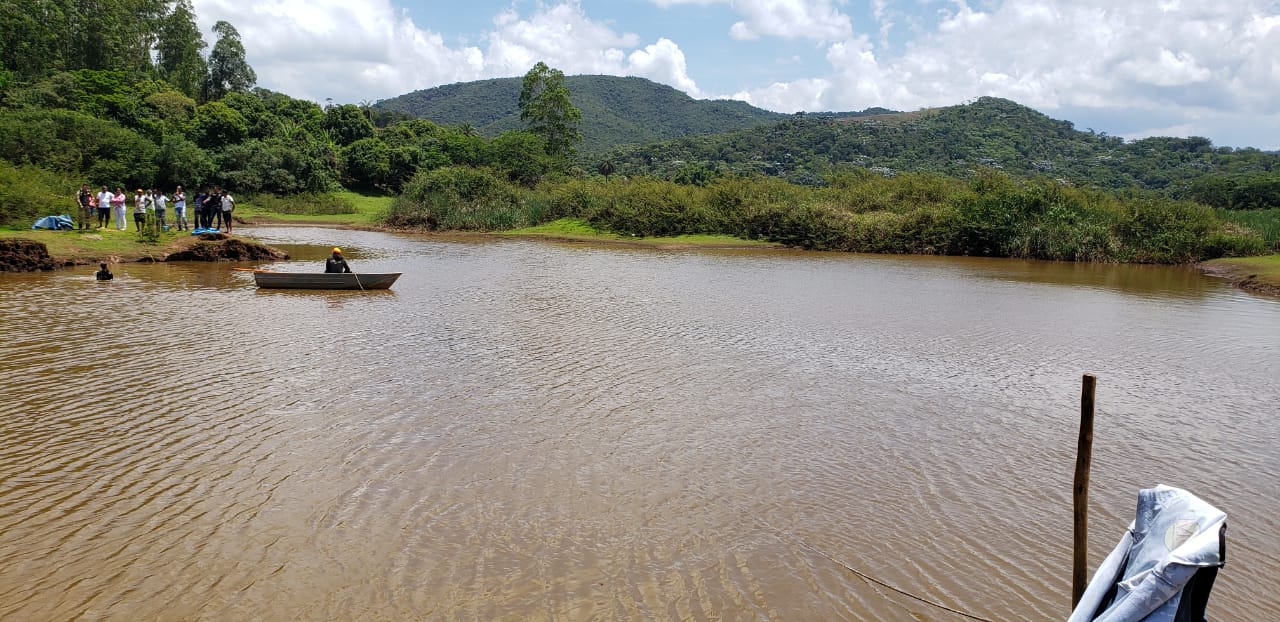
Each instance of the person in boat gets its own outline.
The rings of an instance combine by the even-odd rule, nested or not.
[[[352,271],[342,255],[341,249],[337,247],[333,247],[331,256],[326,260],[325,273],[351,273]]]
[[[107,263],[103,262],[100,265],[100,269],[95,274],[96,279],[100,281],[111,280],[113,279],[113,274],[109,271]]]

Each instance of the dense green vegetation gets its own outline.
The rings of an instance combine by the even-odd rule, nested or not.
[[[570,218],[627,236],[728,235],[816,249],[876,252],[983,255],[1086,261],[1180,262],[1275,251],[1280,239],[1280,154],[1216,147],[1204,138],[1155,138],[1131,142],[1075,128],[1009,101],[985,97],[966,105],[909,113],[879,110],[782,117],[736,102],[702,102],[640,78],[568,77],[540,62],[525,76],[421,91],[375,105],[322,105],[258,88],[235,26],[219,21],[211,49],[197,29],[189,1],[99,0],[92,9],[69,0],[49,0],[34,16],[0,10],[7,37],[0,41],[0,223],[26,228],[37,215],[74,212],[73,195],[80,184],[170,188],[219,185],[235,193],[249,212],[264,210],[293,217],[382,219],[388,225],[446,230],[509,230]],[[427,112],[446,125],[412,117]],[[641,142],[671,136],[686,136],[669,142]]]
[[[1008,100],[985,97],[968,104],[917,112],[845,117],[800,114],[762,130],[739,130],[716,135],[618,147],[600,158],[609,160],[618,174],[655,175],[670,179],[694,173],[704,178],[721,174],[778,176],[801,184],[820,185],[828,172],[863,168],[888,176],[911,172],[930,172],[966,178],[982,168],[996,168],[1020,177],[1046,176],[1078,185],[1118,190],[1132,188],[1155,190],[1174,198],[1194,198],[1214,206],[1243,208],[1280,207],[1280,154],[1252,149],[1215,148],[1206,138],[1149,138],[1128,143],[1117,137],[1076,130],[1070,122],[1056,120]]]
[[[986,171],[967,180],[935,174],[918,173],[889,178],[867,172],[840,174],[821,187],[806,187],[767,177],[723,177],[701,186],[642,177],[624,181],[601,179],[566,179],[527,189],[508,184],[490,172],[458,167],[419,175],[391,208],[390,224],[438,229],[497,230],[531,226],[561,218],[576,218],[601,229],[638,236],[669,236],[687,234],[724,234],[815,249],[867,252],[978,255],[1078,261],[1186,263],[1212,257],[1259,254],[1268,250],[1268,241],[1250,229],[1223,223],[1208,206],[1188,201],[1175,201],[1148,191],[1123,195],[1068,186],[1050,179],[1020,180],[998,171]]]
[[[573,104],[582,110],[582,152],[599,152],[618,145],[716,133],[775,122],[787,116],[752,107],[744,102],[725,100],[694,100],[681,91],[640,78],[593,75],[565,77],[565,85],[572,94]],[[483,135],[496,136],[502,132],[524,128],[517,102],[523,85],[521,78],[502,78],[447,85],[418,91],[374,103],[375,109],[427,119],[443,125],[471,127]]]

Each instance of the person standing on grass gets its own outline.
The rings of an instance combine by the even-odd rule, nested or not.
[[[151,198],[160,231],[167,231],[166,213],[168,198],[163,192],[153,188],[151,192]]]
[[[223,219],[225,223],[227,233],[230,234],[232,231],[232,213],[234,209],[234,200],[225,189],[220,192],[220,206]]]
[[[97,228],[100,229],[107,227],[110,221],[112,206],[112,201],[115,195],[109,191],[107,186],[103,185],[96,197],[97,207]]]
[[[141,231],[146,223],[146,216],[148,211],[150,200],[149,194],[139,187],[136,192],[134,198],[134,219],[136,231]]]
[[[186,194],[181,185],[178,185],[175,190],[174,199],[175,224],[179,231],[189,229],[186,216]]]
[[[123,231],[127,230],[127,225],[125,213],[126,209],[127,196],[123,188],[118,186],[115,192],[110,199],[111,208],[115,215],[116,224],[118,230]]]
[[[192,206],[194,211],[195,221],[195,228],[199,229],[203,229],[207,228],[207,217],[204,205],[207,198],[207,193],[204,188],[200,188],[192,198]]]
[[[214,186],[213,190],[206,199],[206,209],[208,214],[209,224],[208,228],[215,228],[214,224],[216,221],[218,230],[222,228],[222,217],[220,191],[219,186]]]
[[[92,219],[94,218],[94,208],[92,207],[93,195],[89,188],[88,184],[83,184],[77,195],[76,200],[80,221],[77,229],[86,230],[90,228]]]

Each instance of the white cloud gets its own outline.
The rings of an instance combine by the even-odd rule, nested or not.
[[[485,64],[481,49],[469,46],[449,47],[441,35],[418,28],[408,16],[394,8],[388,0],[260,0],[249,4],[235,0],[194,0],[194,7],[207,41],[212,45],[215,36],[210,32],[213,23],[224,19],[237,28],[245,45],[247,59],[257,73],[259,85],[295,96],[322,102],[329,97],[338,102],[373,100],[407,92],[422,84],[441,84],[485,78]]]
[[[696,96],[701,92],[689,74],[684,53],[676,43],[664,37],[643,47],[637,35],[617,31],[602,22],[590,19],[576,0],[539,6],[531,16],[523,17],[513,8],[498,13],[483,46],[449,45],[441,34],[419,28],[405,12],[395,9],[388,0],[263,0],[249,4],[233,0],[194,0],[202,31],[208,34],[215,20],[228,20],[240,31],[248,60],[259,76],[259,85],[295,96],[319,101],[352,102],[382,99],[446,83],[522,75],[540,60],[568,75],[583,74],[636,75],[667,84]]]
[[[693,79],[689,77],[684,53],[675,43],[665,38],[661,38],[656,43],[634,52],[629,56],[627,74],[647,78],[656,82],[667,84],[683,91],[694,97],[700,97],[701,93]]]
[[[800,110],[855,110],[875,106],[910,110],[926,106],[949,105],[980,95],[1003,96],[1044,111],[1087,108],[1159,112],[1162,119],[1174,115],[1184,122],[1149,128],[1151,132],[1170,127],[1198,127],[1201,135],[1235,117],[1280,127],[1280,115],[1273,104],[1280,96],[1280,7],[1269,0],[1186,0],[1166,3],[1154,11],[1149,3],[1116,3],[1109,0],[1011,0],[981,3],[983,11],[963,0],[955,0],[940,12],[935,26],[907,43],[900,52],[878,56],[864,33],[828,46],[829,75],[773,84],[743,93],[752,102],[785,112]],[[882,29],[891,16],[886,3],[877,1],[870,6]],[[814,104],[814,83],[829,82]],[[1280,142],[1280,136],[1271,136],[1271,148]]]
[[[852,24],[850,18],[837,9],[831,0],[650,0],[663,9],[682,4],[706,5],[723,3],[745,18],[731,25],[729,35],[737,40],[754,40],[763,37],[774,37],[786,39],[808,39],[820,41],[834,41],[852,36]]]
[[[841,0],[649,0],[657,6],[720,5],[731,16],[709,29],[743,38],[736,46],[749,46],[753,36],[775,47],[796,40],[825,42],[826,67],[786,66],[798,76],[743,90],[735,96],[776,111],[856,110],[876,106],[907,110],[954,103],[982,95],[1006,97],[1053,115],[1057,111],[1090,112],[1095,127],[1102,117],[1124,119],[1124,127],[1105,128],[1112,134],[1135,135],[1167,128],[1191,128],[1198,134],[1268,148],[1280,147],[1280,112],[1280,5],[1274,0],[1189,0],[1123,3],[1099,0],[868,0],[857,26],[842,10],[854,4]],[[514,2],[496,16],[489,31],[462,42],[418,25],[390,0],[193,0],[203,33],[212,44],[212,23],[225,18],[239,29],[261,86],[318,101],[352,102],[379,99],[452,82],[521,75],[540,59],[570,75],[588,73],[642,76],[702,97],[677,38],[659,34],[648,40],[587,14],[579,0],[540,3]],[[725,65],[723,73],[731,75],[740,68]]]
[[[486,64],[493,73],[508,75],[525,72],[537,62],[542,61],[569,74],[592,74],[619,71],[626,54],[622,49],[636,47],[639,38],[633,34],[618,34],[602,23],[591,21],[577,3],[563,3],[539,10],[531,18],[523,19],[512,9],[505,10],[495,21],[496,30],[489,36],[489,51]]]

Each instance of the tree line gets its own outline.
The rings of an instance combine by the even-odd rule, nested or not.
[[[453,165],[488,167],[519,184],[532,184],[550,172],[566,169],[573,157],[580,114],[569,101],[562,73],[540,63],[530,71],[519,105],[530,130],[509,131],[487,139],[468,126],[448,127],[363,104],[324,105],[256,87],[256,74],[246,61],[244,45],[234,25],[220,20],[211,30],[217,41],[208,52],[189,0],[170,3],[148,0],[53,1],[36,3],[31,11],[19,11],[14,3],[0,3],[0,27],[8,31],[0,43],[0,152],[7,174],[0,175],[0,200],[6,222],[23,221],[41,211],[33,197],[62,193],[40,184],[151,187],[222,185],[244,195],[320,193],[342,188],[396,194],[417,171]]]

